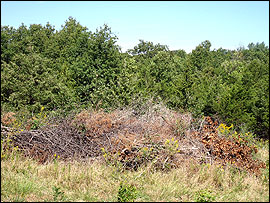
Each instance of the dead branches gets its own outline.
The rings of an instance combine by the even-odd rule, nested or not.
[[[90,112],[84,111],[72,118],[61,121],[57,124],[44,126],[41,130],[16,130],[12,128],[1,125],[1,130],[2,138],[13,135],[9,137],[13,140],[14,145],[19,147],[26,155],[37,159],[42,163],[52,159],[57,155],[63,160],[74,159],[83,159],[100,157],[105,152],[109,154],[112,162],[119,161],[127,169],[136,169],[142,164],[151,163],[162,169],[167,168],[164,166],[177,167],[180,165],[180,160],[187,159],[193,159],[200,163],[211,163],[216,162],[226,164],[236,162],[236,166],[257,173],[261,167],[265,167],[263,163],[253,160],[251,154],[252,150],[249,146],[240,145],[237,141],[233,142],[218,136],[217,129],[218,123],[209,117],[204,118],[199,124],[199,129],[190,130],[190,117],[184,121],[182,114],[174,112],[161,112],[149,115],[141,116],[135,116],[129,111],[122,110],[109,113],[100,112]],[[101,149],[105,149],[103,153]]]

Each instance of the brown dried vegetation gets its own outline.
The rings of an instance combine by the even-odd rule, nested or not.
[[[239,168],[243,168],[255,173],[260,173],[260,168],[265,168],[266,164],[258,160],[254,160],[252,157],[252,153],[257,153],[258,149],[254,146],[248,146],[245,140],[241,143],[239,139],[233,138],[233,140],[230,140],[225,137],[218,136],[217,127],[218,122],[216,120],[214,123],[210,117],[206,117],[206,123],[203,128],[200,139],[205,146],[209,151],[209,152],[215,159],[218,162],[225,166],[229,163]]]
[[[238,139],[231,140],[223,136],[218,135],[217,129],[218,125],[218,120],[214,121],[208,116],[198,124],[192,118],[190,114],[182,114],[178,112],[171,111],[165,108],[160,108],[158,111],[151,110],[144,114],[139,115],[130,110],[117,110],[107,113],[101,111],[83,111],[72,118],[63,120],[60,122],[45,126],[37,130],[26,130],[12,137],[15,145],[19,147],[25,154],[38,160],[43,163],[54,158],[55,154],[60,156],[60,159],[65,160],[77,158],[82,160],[87,158],[94,159],[98,159],[104,156],[106,161],[112,163],[121,163],[124,169],[136,169],[143,164],[151,164],[156,168],[163,170],[180,166],[186,160],[192,160],[200,163],[221,164],[225,166],[229,164],[241,169],[245,169],[256,174],[260,174],[260,168],[265,168],[265,163],[252,159],[252,153],[257,153],[257,148],[248,146],[244,141],[240,143]],[[7,125],[14,114],[10,114],[2,119],[2,124]],[[4,136],[11,132],[11,128],[5,127],[0,131]]]
[[[1,119],[1,123],[6,126],[9,126],[17,119],[14,117],[16,114],[12,112],[7,112],[9,113],[4,114],[2,118]]]

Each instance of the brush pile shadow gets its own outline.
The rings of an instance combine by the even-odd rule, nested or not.
[[[257,153],[257,149],[253,146],[248,146],[246,142],[241,142],[236,139],[229,139],[224,136],[219,135],[217,130],[218,124],[217,120],[214,121],[209,117],[199,120],[193,119],[190,114],[183,114],[163,108],[153,108],[148,111],[143,113],[132,110],[117,110],[107,113],[100,111],[84,111],[74,116],[57,123],[47,125],[37,130],[25,130],[19,133],[12,132],[12,128],[2,126],[1,131],[2,137],[14,133],[11,137],[15,146],[22,150],[25,155],[37,159],[41,164],[54,159],[55,155],[59,155],[61,160],[81,159],[79,160],[96,159],[102,158],[107,164],[115,165],[120,164],[123,169],[136,169],[141,166],[149,163],[157,169],[166,170],[179,167],[186,160],[193,160],[199,163],[221,164],[225,166],[229,164],[237,168],[260,174],[260,168],[265,168],[265,163],[252,159],[252,153]]]

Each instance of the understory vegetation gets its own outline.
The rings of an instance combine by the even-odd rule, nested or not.
[[[34,24],[28,28],[23,24],[17,29],[7,26],[1,26],[1,201],[116,201],[120,202],[145,201],[191,201],[195,202],[226,201],[232,202],[245,201],[258,201],[269,202],[269,48],[263,43],[250,43],[247,48],[241,47],[236,50],[217,49],[211,50],[211,43],[207,40],[198,45],[190,54],[182,50],[169,50],[168,46],[140,40],[138,45],[123,54],[117,43],[117,37],[106,24],[93,33],[70,16],[60,30],[56,30],[48,22],[45,26]]]

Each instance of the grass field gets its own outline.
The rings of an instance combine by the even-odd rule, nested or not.
[[[181,167],[165,172],[152,170],[151,165],[141,167],[136,171],[128,171],[120,172],[114,167],[107,166],[102,160],[98,161],[81,162],[77,161],[67,162],[56,160],[44,164],[40,164],[35,160],[22,156],[17,152],[13,152],[1,160],[1,201],[108,201],[112,202],[123,201],[183,201],[190,202],[198,201],[202,202],[207,201],[221,201],[236,202],[240,201],[261,202],[269,202],[269,144],[259,146],[260,147],[255,157],[267,163],[267,168],[262,170],[261,176],[255,176],[244,171],[240,171],[231,167],[223,168],[216,165],[197,165],[190,160],[184,162]]]

